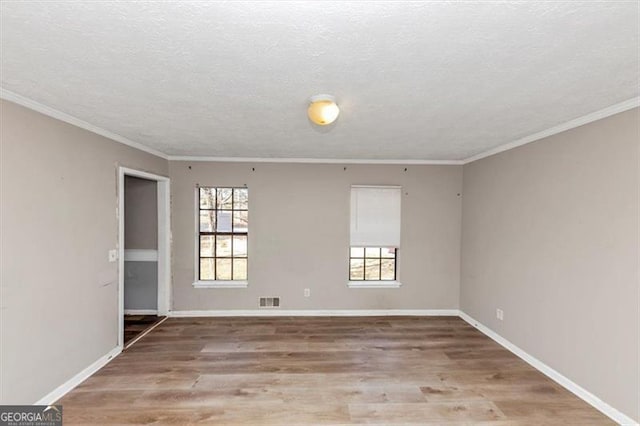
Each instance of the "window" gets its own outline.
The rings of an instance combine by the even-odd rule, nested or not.
[[[395,281],[396,277],[396,248],[364,247],[351,247],[350,252],[350,271],[349,273],[351,281]]]
[[[351,222],[349,268],[349,287],[399,287],[397,280],[397,251],[400,246],[401,194],[402,189],[398,186],[385,186],[355,185],[351,188]]]
[[[198,191],[199,197],[199,231],[198,250],[199,254],[198,281],[247,281],[248,269],[248,188],[224,188],[200,187]]]

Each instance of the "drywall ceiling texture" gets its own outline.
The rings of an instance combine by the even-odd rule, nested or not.
[[[172,155],[358,159],[459,160],[638,96],[639,2],[301,2],[53,2],[2,2],[1,87],[122,136]],[[305,116],[308,97],[327,92],[336,96],[343,113],[331,128],[314,129]]]

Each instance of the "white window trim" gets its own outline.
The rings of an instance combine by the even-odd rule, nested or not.
[[[369,281],[365,280],[361,280],[357,281],[348,281],[348,288],[400,288],[402,285],[402,283],[398,281],[381,281],[373,280]]]
[[[248,281],[244,280],[200,280],[196,281],[192,284],[194,288],[248,288]]]

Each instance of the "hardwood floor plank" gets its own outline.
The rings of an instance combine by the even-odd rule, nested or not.
[[[401,385],[414,386],[418,389],[422,386],[426,386],[432,384],[441,383],[440,379],[435,375],[420,373],[402,372],[394,373],[376,372],[372,373],[334,373],[329,376],[325,374],[263,374],[259,375],[245,374],[202,375],[193,387],[203,387],[208,388],[220,386],[226,387],[261,388],[278,388],[282,387],[301,388],[309,388],[316,387],[321,390],[328,389],[333,386],[366,385],[364,386],[378,387],[388,385]]]
[[[594,410],[584,410],[584,402],[576,399],[572,401],[567,400],[557,401],[543,401],[532,399],[511,399],[507,400],[496,400],[495,403],[510,419],[532,422],[550,422],[560,418],[566,419],[563,424],[580,425],[611,425],[615,423],[605,418],[598,412]]]
[[[255,425],[268,424],[291,425],[413,424],[432,425],[585,425],[614,424],[604,416],[457,317],[275,317],[271,318],[170,318],[155,329],[59,401],[64,407],[64,424],[176,424]]]
[[[196,409],[188,408],[165,408],[164,403],[161,407],[147,408],[139,408],[131,407],[124,409],[112,409],[98,408],[91,410],[79,410],[75,407],[64,409],[65,425],[82,424],[114,425],[119,424],[176,424],[180,425],[195,424],[203,424],[216,425],[224,424],[243,425],[296,425],[350,423],[348,408],[344,405],[331,406],[324,404],[298,404],[291,406],[277,402],[227,403],[223,405],[213,402],[208,407]]]
[[[477,421],[487,421],[506,420],[505,415],[490,401],[456,401],[454,402],[426,403],[399,403],[377,404],[349,404],[349,409],[352,420],[359,423],[380,422],[393,422],[400,419],[408,423],[420,423],[428,419],[429,423],[439,422],[462,421],[468,422]]]
[[[105,395],[111,391],[124,390],[139,390],[163,388],[178,389],[187,389],[194,386],[199,376],[198,372],[183,374],[175,374],[170,376],[154,374],[149,375],[139,374],[133,377],[129,374],[116,375],[101,371],[86,380],[65,397],[65,399],[79,392],[88,391],[96,391],[104,393]]]

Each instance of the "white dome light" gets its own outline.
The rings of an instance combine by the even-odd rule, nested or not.
[[[340,110],[333,96],[324,94],[312,96],[310,99],[310,104],[307,111],[309,119],[315,124],[324,126],[333,123],[338,117]]]

